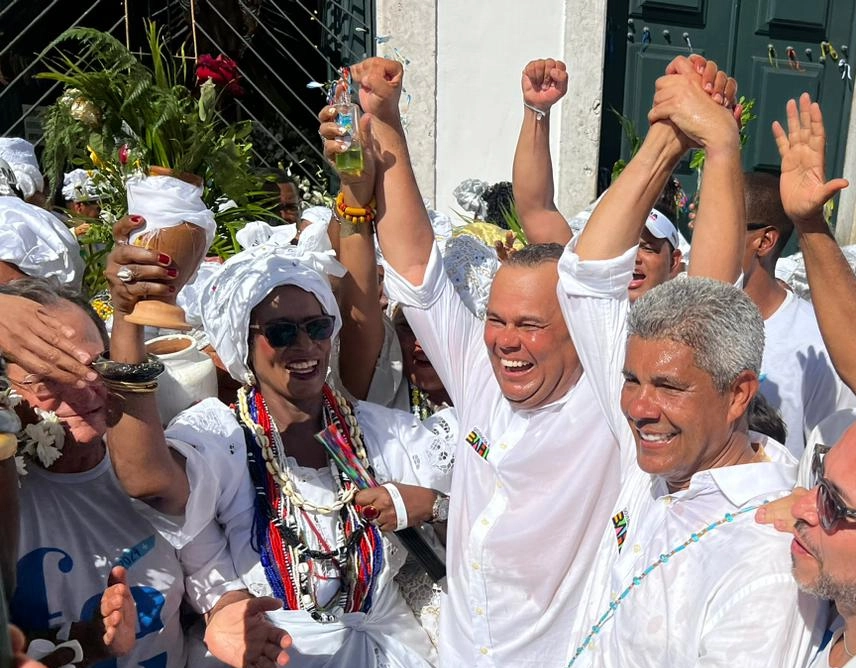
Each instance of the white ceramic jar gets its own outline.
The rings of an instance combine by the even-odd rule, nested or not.
[[[165,372],[159,377],[156,397],[161,420],[164,426],[181,411],[206,398],[217,396],[217,379],[215,365],[209,356],[197,348],[195,338],[181,334],[172,334],[153,338],[146,342],[146,351],[157,356],[165,364]]]

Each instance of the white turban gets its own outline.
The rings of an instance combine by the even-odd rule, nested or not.
[[[171,227],[185,221],[202,228],[206,234],[206,249],[212,244],[216,231],[216,224],[213,213],[206,207],[202,199],[203,190],[201,186],[197,186],[174,177],[157,175],[158,176],[136,176],[129,179],[127,185],[128,213],[142,216],[146,221],[146,225],[140,230],[133,233],[130,237],[131,243],[140,235],[159,229]]]
[[[275,236],[267,242],[239,253],[227,260],[205,284],[206,292],[200,299],[201,317],[204,329],[217,353],[232,377],[240,382],[251,384],[254,380],[248,365],[248,336],[251,311],[270,294],[274,288],[285,285],[294,285],[314,295],[318,300],[324,312],[336,318],[333,338],[337,335],[341,325],[341,316],[327,275],[342,277],[347,271],[336,261],[333,250],[321,250],[303,242],[303,237],[297,246],[278,244]]]
[[[86,170],[80,169],[76,169],[64,175],[62,191],[63,198],[69,202],[89,202],[99,199],[94,183],[90,175]]]
[[[50,212],[15,197],[5,196],[0,198],[0,260],[13,264],[29,277],[56,278],[61,282],[80,288],[84,268],[79,246],[70,230]]]
[[[185,313],[185,321],[196,329],[202,326],[200,298],[206,293],[208,281],[220,271],[221,263],[214,261],[203,261],[199,266],[194,276],[179,292],[176,298],[176,303]]]
[[[276,243],[279,245],[288,245],[297,235],[297,226],[294,224],[286,224],[277,226],[273,226],[263,221],[252,221],[245,224],[244,227],[236,232],[235,237],[241,247],[245,250],[260,245],[269,241],[272,237],[276,237]]]
[[[12,138],[0,137],[0,159],[4,160],[12,170],[16,179],[18,189],[22,192],[25,199],[32,197],[35,193],[44,190],[44,180],[31,143],[21,138]]]

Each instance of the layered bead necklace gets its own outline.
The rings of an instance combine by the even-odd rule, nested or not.
[[[427,393],[415,385],[410,384],[410,403],[411,413],[421,421],[426,420],[440,410],[449,406],[445,402],[438,404],[432,401]]]
[[[607,609],[599,618],[583,641],[576,649],[566,668],[571,668],[583,652],[590,647],[594,639],[600,632],[606,623],[611,620],[619,606],[636,590],[640,587],[646,578],[656,569],[670,562],[673,557],[699,541],[703,537],[722,526],[733,522],[736,517],[754,511],[766,502],[761,504],[741,509],[733,513],[727,513],[720,519],[707,525],[700,530],[691,534],[688,539],[668,552],[660,555],[657,560],[650,564],[637,575],[633,577],[629,585],[619,594],[612,599]]]
[[[286,463],[286,453],[280,434],[261,393],[255,388],[238,391],[238,415],[247,435],[247,453],[248,467],[256,492],[253,542],[274,595],[284,601],[284,608],[292,610],[307,610],[317,622],[331,623],[347,612],[367,612],[371,609],[374,586],[382,569],[384,557],[382,537],[378,528],[362,519],[353,501],[357,488],[331,461],[330,468],[337,490],[336,500],[328,506],[312,504],[302,496]],[[335,424],[356,457],[369,469],[361,431],[348,401],[325,384],[323,390],[323,413],[326,424]],[[313,580],[328,579],[321,572],[338,573],[339,591],[325,604],[321,605],[313,588]],[[331,548],[312,519],[312,515],[336,515],[335,545]],[[322,549],[312,550],[305,539],[308,531],[314,535]]]

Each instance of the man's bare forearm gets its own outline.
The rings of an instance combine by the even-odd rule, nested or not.
[[[549,109],[539,121],[534,110],[525,107],[523,120],[514,158],[512,180],[515,203],[524,232],[529,243],[545,243],[554,242],[564,244],[571,239],[571,231],[565,219],[555,206],[554,179],[549,141],[550,133],[550,114]]]

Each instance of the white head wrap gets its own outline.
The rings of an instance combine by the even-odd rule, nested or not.
[[[17,182],[17,186],[27,200],[44,188],[44,180],[36,158],[33,144],[21,138],[12,138],[0,137],[0,159],[4,160],[12,170]]]
[[[265,243],[275,237],[275,243],[279,245],[289,245],[297,235],[297,226],[294,224],[287,224],[276,226],[272,226],[264,221],[252,221],[245,224],[245,226],[236,232],[235,237],[241,247],[245,250]]]
[[[128,213],[145,217],[146,223],[142,230],[134,232],[130,237],[131,243],[140,235],[156,230],[171,227],[185,221],[202,228],[206,233],[206,248],[212,244],[216,230],[216,224],[213,213],[206,207],[202,199],[203,188],[170,176],[145,176],[139,175],[130,178],[127,183]]]
[[[54,277],[63,283],[79,287],[82,279],[84,269],[79,246],[70,230],[51,213],[16,197],[0,197],[0,260],[13,264],[28,276],[44,278]]]
[[[80,169],[76,169],[64,175],[62,194],[64,199],[69,202],[88,202],[100,199],[90,174],[86,170]]]
[[[208,281],[220,271],[221,263],[214,261],[203,261],[199,266],[192,280],[185,285],[179,292],[176,298],[176,303],[185,313],[186,322],[197,329],[202,326],[200,298],[206,293]]]
[[[336,318],[333,338],[337,335],[341,325],[341,316],[327,275],[342,277],[347,271],[337,262],[328,240],[326,249],[314,246],[302,236],[297,246],[280,244],[275,236],[267,242],[239,253],[227,260],[205,284],[206,292],[200,299],[202,324],[214,348],[232,377],[243,383],[255,382],[248,366],[248,336],[251,311],[277,287],[285,285],[294,285],[314,295],[318,300],[324,312]]]

